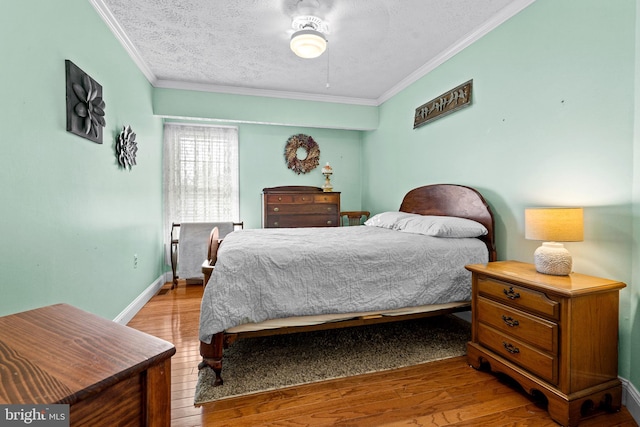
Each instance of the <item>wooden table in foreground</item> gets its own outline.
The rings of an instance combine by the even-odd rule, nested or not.
[[[7,316],[0,318],[0,404],[70,404],[70,425],[111,426],[170,426],[170,380],[171,358],[175,352],[174,344],[64,304],[58,304]]]

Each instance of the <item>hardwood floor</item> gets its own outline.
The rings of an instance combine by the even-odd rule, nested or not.
[[[526,426],[534,427],[557,426],[542,407],[508,381],[484,372],[479,372],[468,366],[464,357],[455,358],[396,370],[348,378],[225,400],[194,408],[193,401],[199,360],[198,324],[202,286],[181,284],[175,291],[164,288],[129,322],[129,326],[172,342],[178,350],[172,360],[171,408],[172,426],[387,426]],[[584,427],[603,426],[638,426],[625,407],[619,413],[598,415],[579,424]]]

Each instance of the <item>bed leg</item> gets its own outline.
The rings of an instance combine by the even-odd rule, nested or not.
[[[202,362],[199,363],[198,368],[200,370],[209,366],[214,372],[216,377],[213,384],[214,387],[223,385],[223,381],[221,377],[223,353],[224,333],[221,332],[214,335],[210,344],[205,343],[201,341],[200,344],[200,353],[202,357]]]

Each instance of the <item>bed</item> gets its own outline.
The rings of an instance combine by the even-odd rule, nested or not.
[[[349,327],[375,323],[391,322],[469,310],[471,295],[471,279],[465,265],[496,260],[493,213],[481,194],[473,188],[451,184],[438,184],[415,188],[405,195],[398,211],[377,214],[358,227],[270,229],[246,229],[230,233],[221,243],[216,229],[212,230],[209,242],[208,259],[203,266],[205,286],[201,307],[199,337],[202,360],[198,369],[212,368],[215,373],[214,387],[224,384],[221,376],[224,349],[240,338]]]

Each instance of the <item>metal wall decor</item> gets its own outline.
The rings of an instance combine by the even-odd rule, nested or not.
[[[471,104],[473,80],[469,80],[461,85],[441,95],[415,109],[414,124],[414,129],[438,118],[442,117],[467,106]]]
[[[106,124],[105,119],[105,103],[102,97],[102,86],[85,73],[69,60],[65,60],[66,78],[66,97],[67,131],[88,139],[102,145],[103,128]]]
[[[318,144],[314,141],[312,137],[304,134],[298,134],[290,137],[287,141],[285,148],[285,159],[288,168],[299,174],[304,174],[309,172],[318,166],[319,163],[320,151]],[[297,155],[298,149],[302,149],[306,151],[306,156],[303,160],[299,159]]]
[[[130,126],[125,126],[117,138],[116,143],[116,153],[120,166],[125,169],[128,167],[131,171],[131,167],[136,164],[137,142],[135,141],[136,135],[132,130]]]

